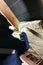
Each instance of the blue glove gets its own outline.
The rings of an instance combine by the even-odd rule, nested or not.
[[[25,42],[26,47],[26,51],[27,50],[30,48],[29,43],[27,36],[25,32],[22,32],[20,35],[20,40]]]
[[[18,56],[17,52],[13,53],[15,54],[10,54],[1,62],[2,64],[0,65],[21,65],[21,61],[19,57]]]

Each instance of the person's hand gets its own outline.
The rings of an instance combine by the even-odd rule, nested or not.
[[[20,40],[25,42],[26,49],[28,50],[30,48],[29,43],[27,36],[25,32],[22,32],[20,35]]]

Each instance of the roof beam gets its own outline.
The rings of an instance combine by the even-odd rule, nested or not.
[[[42,8],[43,6],[43,0],[41,0]]]
[[[14,26],[17,27],[18,23],[19,25],[19,20],[17,18],[13,13],[6,3],[5,2],[4,0],[0,0],[0,11],[4,12],[3,13]]]

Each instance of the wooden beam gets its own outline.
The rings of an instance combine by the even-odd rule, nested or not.
[[[0,0],[0,12],[1,10],[4,14],[12,24],[13,24],[16,28],[19,23],[19,20],[17,18],[13,13],[6,3],[5,2],[4,0]]]
[[[24,55],[26,54],[23,54],[20,56],[27,64],[32,65],[39,65],[37,64],[36,64],[28,58]]]
[[[43,6],[43,0],[41,0],[42,8]]]

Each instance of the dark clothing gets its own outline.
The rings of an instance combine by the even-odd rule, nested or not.
[[[22,53],[26,51],[26,46],[25,46],[25,43],[16,38],[15,38],[11,35],[12,31],[7,28],[4,27],[0,27],[0,48],[5,48],[5,49],[15,49],[16,51],[15,54],[0,54],[0,65],[21,65],[21,60],[19,59],[19,57]],[[14,57],[14,58],[13,58]],[[18,63],[17,62],[18,62]],[[5,63],[6,63],[6,64]],[[11,64],[10,64],[11,63]],[[15,64],[14,63],[15,63]],[[17,63],[17,64],[16,63]]]
[[[28,46],[28,41],[26,35],[23,33],[20,35],[21,37],[20,38],[22,37],[24,40],[23,42],[22,39],[19,40],[20,39],[15,38],[11,35],[13,31],[10,30],[8,27],[9,27],[9,24],[6,19],[3,15],[0,15],[0,48],[3,48],[3,49],[12,49],[12,51],[15,49],[15,53],[14,54],[5,54],[6,52],[4,54],[0,54],[0,65],[21,65],[21,61],[19,57],[23,53],[28,49],[29,46]],[[23,37],[22,34],[25,36]],[[24,38],[25,38],[25,39]],[[21,40],[21,41],[20,41]],[[26,40],[27,40],[27,41]]]
[[[0,41],[1,45],[0,43],[0,48],[6,48],[19,50],[20,49],[21,50],[25,48],[25,43],[16,38],[15,38],[11,35],[12,31],[6,28],[0,28]]]
[[[16,54],[8,54],[10,55],[6,54],[2,54],[1,53],[0,58],[4,60],[0,61],[0,65],[21,65],[22,62],[21,61],[16,52],[14,53]]]

